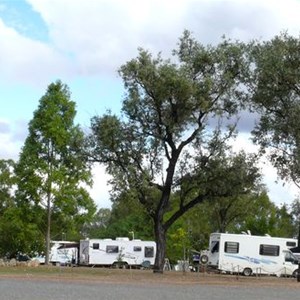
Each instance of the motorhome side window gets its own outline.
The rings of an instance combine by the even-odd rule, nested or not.
[[[149,257],[154,257],[154,247],[145,247],[145,257],[151,258]]]
[[[239,253],[239,243],[235,242],[225,242],[224,249],[225,253]]]
[[[99,243],[93,243],[92,247],[94,248],[92,249],[98,250],[100,248]]]
[[[134,246],[133,249],[134,252],[138,252],[142,251],[142,247],[138,246]]]
[[[259,253],[260,255],[273,256],[279,256],[279,251],[280,247],[276,245],[268,245],[262,244],[260,245],[260,249]]]
[[[219,252],[219,241],[212,241],[211,244],[211,253],[218,252]]]
[[[119,247],[114,245],[107,245],[106,248],[106,252],[109,253],[118,253],[119,251]]]
[[[296,247],[296,245],[297,247],[296,242],[291,241],[287,241],[286,244],[286,246],[291,247]]]

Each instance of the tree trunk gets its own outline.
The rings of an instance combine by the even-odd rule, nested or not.
[[[48,265],[49,263],[50,247],[50,243],[51,235],[50,237],[51,227],[51,195],[52,194],[48,193],[47,198],[47,222],[46,239],[46,249],[45,264]]]
[[[155,237],[157,248],[156,256],[155,261],[154,268],[153,272],[162,274],[164,270],[165,257],[166,249],[166,231],[162,223],[163,222],[159,220],[155,220]]]
[[[300,220],[298,220],[299,224],[298,222],[298,247],[300,247]],[[297,278],[297,282],[300,282],[300,260],[298,260],[298,269]]]

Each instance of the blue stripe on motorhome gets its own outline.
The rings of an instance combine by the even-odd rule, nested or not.
[[[228,257],[234,258],[240,260],[245,260],[252,263],[257,264],[266,264],[270,265],[273,264],[277,264],[277,262],[270,260],[266,259],[262,259],[252,258],[248,256],[242,256],[226,254],[225,256]]]

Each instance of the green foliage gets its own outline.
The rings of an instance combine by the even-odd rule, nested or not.
[[[15,184],[16,180],[15,176],[14,175],[14,168],[15,162],[12,160],[0,160],[0,216],[4,213],[5,209],[11,206],[13,202],[13,188]]]
[[[84,229],[84,235],[91,238],[113,238],[125,236],[125,237],[134,238],[145,240],[153,240],[153,224],[151,218],[147,215],[143,206],[138,201],[134,195],[134,193],[129,192],[128,194],[124,193],[117,197],[112,199],[113,204],[111,210],[101,208],[90,222],[85,224]]]
[[[300,92],[299,88],[300,76],[299,66],[300,64],[300,40],[287,34],[281,34],[270,41],[254,44],[252,50],[252,57],[255,67],[250,82],[252,94],[251,102],[252,108],[260,113],[260,120],[253,131],[254,141],[261,146],[262,152],[267,152],[269,158],[273,165],[276,167],[281,178],[288,180],[292,180],[299,186],[300,170],[300,151],[299,147],[300,137],[300,126],[298,121],[300,110]]]
[[[186,260],[188,255],[188,249],[190,249],[191,248],[190,241],[188,234],[184,227],[179,225],[180,226],[172,226],[176,228],[170,228],[169,232],[168,233],[167,246],[166,255],[169,259],[171,263],[175,263],[176,264],[178,260]]]
[[[1,217],[0,226],[0,255],[3,256],[14,257],[19,252],[26,253],[41,252],[44,248],[44,236],[38,228],[37,224],[28,222],[23,217],[22,211],[16,207],[8,207],[5,211]]]
[[[82,235],[87,238],[107,238],[109,237],[106,232],[107,229],[109,225],[109,223],[111,216],[111,210],[107,208],[100,208],[90,221],[85,223],[82,229]]]
[[[294,226],[293,222],[293,218],[292,211],[288,208],[287,204],[285,204],[280,207],[277,207],[276,212],[276,223],[275,228],[276,232],[274,234],[275,236],[286,237],[290,237],[294,238],[297,237],[298,232],[297,227]]]
[[[272,202],[270,200],[266,192],[263,192],[253,201],[253,205],[249,208],[248,214],[243,221],[239,223],[238,227],[239,231],[245,231],[250,230],[253,235],[263,235],[268,234],[272,236],[290,237],[294,237],[293,230],[290,213],[287,210],[286,206],[278,207]]]
[[[154,235],[153,232],[153,223],[151,219],[147,213],[146,213],[145,209],[131,193],[128,195],[123,194],[117,201],[115,200],[112,208],[111,217],[109,222],[109,226],[107,230],[108,236],[114,236],[112,237],[123,236],[127,236],[132,237],[134,234],[134,237],[139,239],[146,240],[153,240]]]
[[[298,245],[300,245],[300,202],[299,198],[296,198],[291,205],[291,210],[292,222],[295,228],[297,228],[296,231],[298,233],[294,235],[298,237]]]

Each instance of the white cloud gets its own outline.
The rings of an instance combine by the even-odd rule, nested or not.
[[[47,81],[58,73],[62,74],[67,73],[71,73],[72,68],[67,59],[65,58],[57,51],[50,46],[38,41],[35,41],[22,36],[17,32],[14,29],[6,27],[0,18],[0,38],[1,42],[0,53],[0,60],[1,68],[0,79],[5,82],[9,82],[12,81],[22,83],[34,83],[38,85],[46,78]]]
[[[88,189],[92,198],[98,206],[98,207],[105,208],[109,208],[111,207],[111,203],[109,199],[109,193],[110,187],[108,183],[110,177],[107,173],[106,175],[105,169],[106,168],[101,165],[97,164],[96,163],[92,169],[92,171],[94,184],[92,188]]]
[[[24,142],[25,138],[27,134],[27,124],[24,123],[24,120],[18,120],[13,123],[9,120],[0,118],[0,146],[1,144],[0,153],[0,159],[10,159],[17,160],[22,146]]]
[[[10,159],[17,160],[18,158],[19,153],[20,149],[20,145],[16,144],[16,142],[12,140],[10,135],[8,134],[6,134],[0,133],[0,142],[1,146],[0,151],[0,159]]]
[[[294,0],[280,0],[276,1],[266,0],[188,0],[184,1],[158,0],[90,0],[85,2],[77,0],[27,0],[35,11],[39,13],[48,27],[49,37],[49,43],[33,40],[22,36],[14,30],[5,26],[0,18],[0,35],[1,45],[0,50],[1,74],[2,78],[11,79],[34,83],[64,76],[69,77],[80,75],[88,76],[108,73],[115,78],[117,69],[128,60],[136,56],[138,47],[144,47],[155,53],[162,51],[166,55],[170,55],[170,51],[175,47],[179,37],[185,28],[193,31],[198,40],[204,43],[213,43],[218,42],[223,34],[229,37],[245,40],[256,38],[270,38],[283,30],[288,30],[292,34],[299,35],[300,21],[298,14],[300,10],[300,1]]]
[[[145,0],[141,1],[133,0],[124,1],[120,0],[91,0],[86,2],[69,0],[29,0],[34,9],[39,12],[48,25],[50,37],[55,47],[65,53],[73,56],[82,74],[98,74],[102,72],[115,72],[120,65],[136,55],[138,46],[146,48],[154,52],[164,51],[169,56],[170,50],[175,47],[179,37],[185,28],[194,32],[196,37],[204,43],[213,43],[219,41],[223,33],[229,37],[245,40],[256,38],[270,38],[283,30],[290,30],[291,34],[298,34],[300,26],[300,19],[296,16],[300,9],[300,3],[296,0],[275,1],[267,0],[263,1],[253,0],[238,1],[234,0],[195,0],[177,1]]]

